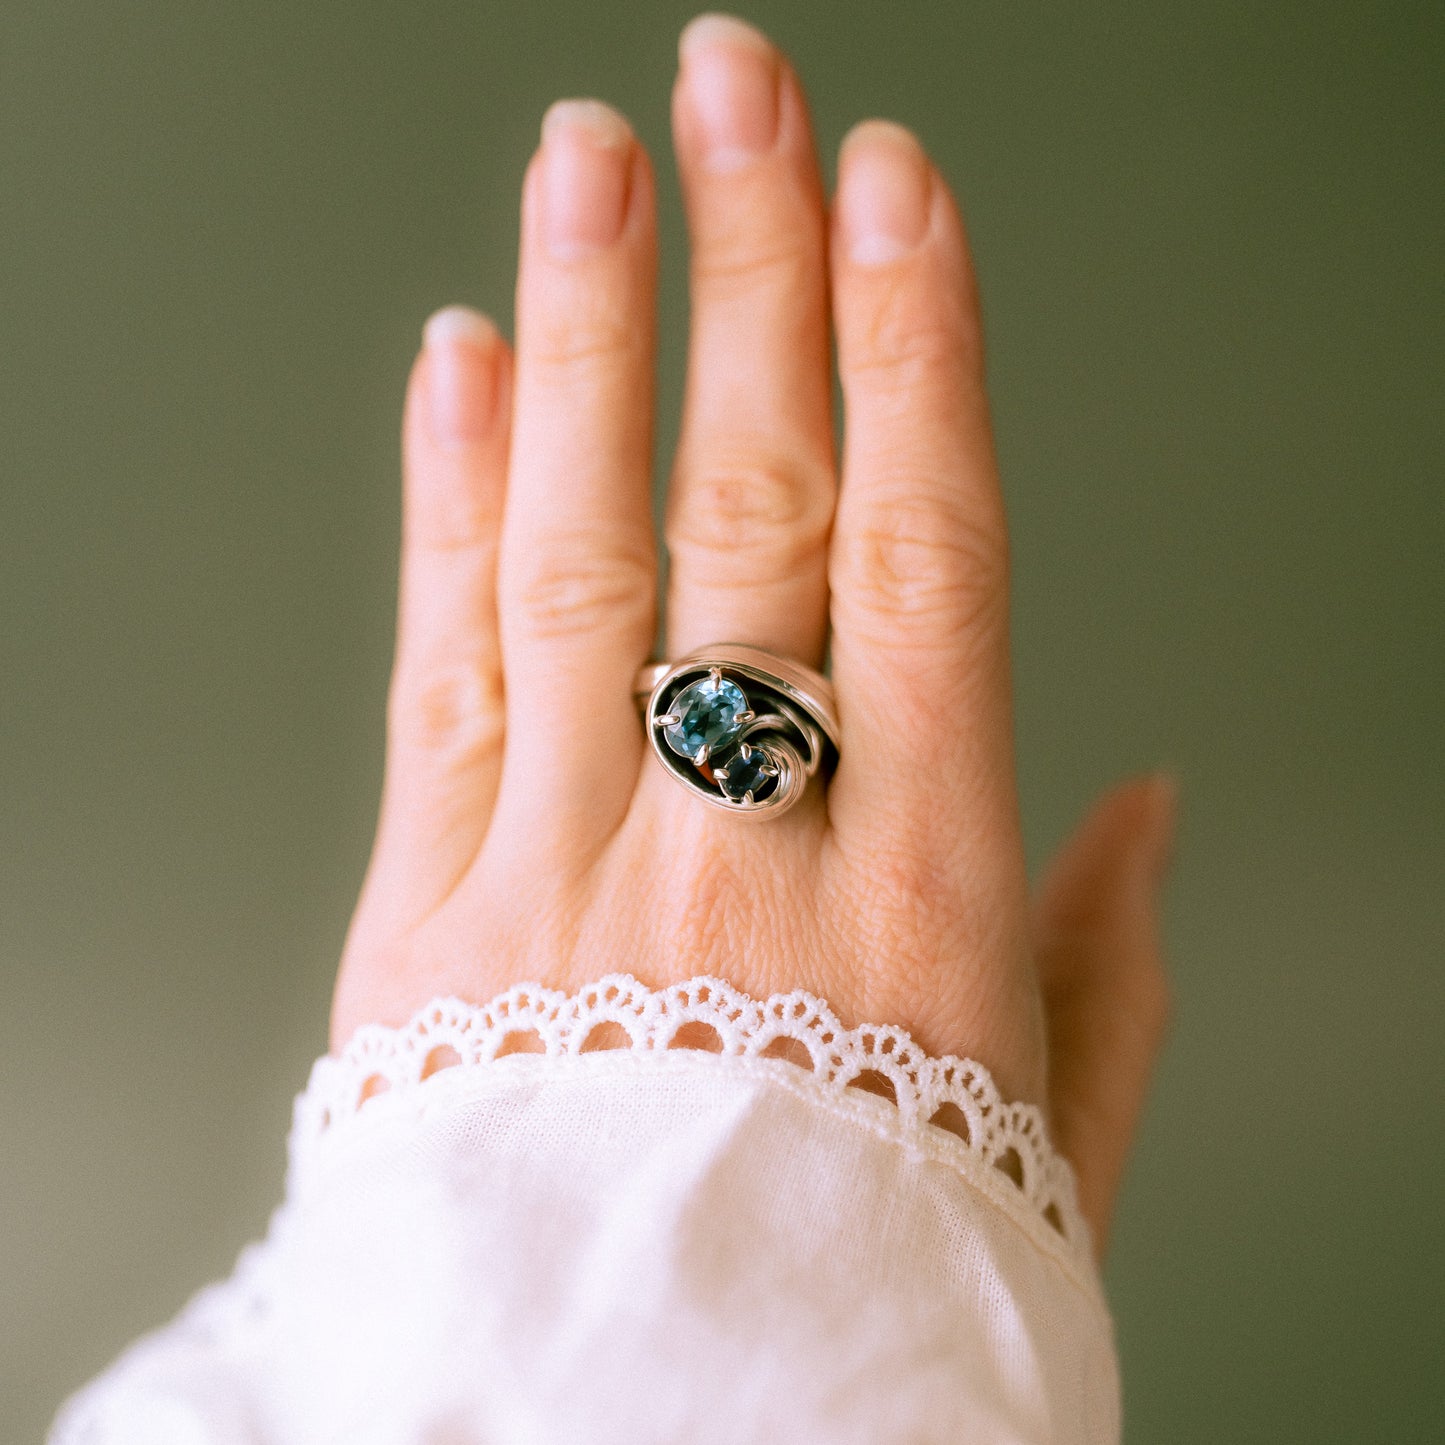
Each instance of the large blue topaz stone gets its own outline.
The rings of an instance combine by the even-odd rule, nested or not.
[[[729,744],[737,737],[748,719],[749,707],[746,696],[737,684],[719,675],[709,675],[683,688],[668,705],[668,713],[677,719],[663,729],[664,740],[673,752],[694,762],[700,762]]]

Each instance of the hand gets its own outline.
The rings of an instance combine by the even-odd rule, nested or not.
[[[342,961],[332,1017],[336,1045],[365,1021],[399,1023],[438,993],[481,1001],[523,979],[569,990],[618,970],[654,987],[707,972],[760,997],[799,986],[824,997],[846,1023],[899,1023],[929,1052],[966,1054],[989,1066],[1005,1096],[1047,1104],[1056,1140],[1076,1165],[1085,1213],[1100,1241],[1164,1019],[1153,904],[1172,825],[1170,789],[1146,778],[1108,796],[1063,856],[1032,915],[1021,844],[1012,745],[1005,524],[984,392],[980,321],[965,234],[947,185],[914,138],[895,124],[863,122],[842,145],[838,196],[826,207],[803,91],[787,60],[741,21],[706,16],[684,30],[672,119],[691,236],[692,320],[683,426],[668,499],[668,657],[714,641],[746,641],[820,667],[829,638],[842,732],[841,764],[784,817],[749,825],[691,798],[650,756],[630,685],[656,634],[656,554],[649,500],[656,238],[650,158],[617,112],[590,100],[552,107],[524,183],[515,354],[482,316],[454,307],[432,317],[407,390],[398,643],[388,704],[388,751],[378,836]],[[829,321],[835,330],[847,423],[841,465],[832,438]]]

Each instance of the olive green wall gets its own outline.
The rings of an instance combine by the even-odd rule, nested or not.
[[[829,152],[853,118],[886,113],[917,127],[965,198],[985,289],[996,409],[1014,530],[1022,786],[1035,865],[1107,779],[1162,761],[1182,776],[1185,818],[1169,920],[1178,1014],[1110,1261],[1133,1442],[1396,1442],[1445,1438],[1441,1111],[1445,890],[1441,373],[1439,6],[1305,3],[919,4],[819,0],[750,8],[798,61]],[[625,107],[662,164],[665,250],[662,456],[674,436],[685,315],[680,217],[665,125],[676,32],[690,10],[661,0],[222,4],[5,1],[0,43],[0,1439],[35,1439],[61,1396],[229,1263],[279,1196],[289,1101],[324,1042],[328,986],[367,854],[379,783],[397,539],[396,435],[402,382],[426,312],[455,298],[510,316],[517,186],[544,107],[556,95],[598,93]]]

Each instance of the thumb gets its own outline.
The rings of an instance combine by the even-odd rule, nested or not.
[[[1178,791],[1171,776],[1160,773],[1118,784],[1100,799],[1054,861],[1039,890],[1034,909],[1034,937],[1049,1037],[1050,1108],[1054,1141],[1075,1168],[1081,1209],[1091,1228],[1097,1253],[1103,1255],[1115,1198],[1168,1019],[1169,993],[1161,952],[1158,902],[1173,848]]]

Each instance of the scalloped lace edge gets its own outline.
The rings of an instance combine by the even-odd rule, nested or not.
[[[293,1188],[302,1187],[338,1137],[347,1135],[372,1098],[391,1096],[377,1117],[431,1101],[430,1081],[511,1059],[511,1066],[605,1051],[652,1059],[689,1050],[692,1057],[739,1061],[866,1123],[893,1116],[892,1136],[951,1165],[1027,1226],[1038,1241],[1059,1248],[1094,1278],[1089,1232],[1078,1209],[1073,1171],[1050,1144],[1043,1116],[1035,1105],[1004,1102],[987,1068],[965,1057],[927,1055],[901,1027],[871,1024],[845,1029],[825,1002],[801,989],[756,1000],[718,977],[699,976],[654,991],[626,973],[608,974],[573,994],[519,982],[480,1007],[450,996],[433,999],[402,1026],[363,1025],[338,1054],[320,1057],[296,1102],[290,1149]]]
[[[65,1402],[51,1429],[50,1445],[81,1445],[119,1437],[131,1422],[128,1388],[135,1369],[152,1357],[163,1358],[178,1339],[202,1348],[264,1328],[269,1302],[279,1290],[280,1246],[296,1225],[300,1201],[334,1149],[364,1143],[375,1122],[404,1120],[423,1109],[452,1106],[483,1066],[517,1069],[589,1055],[647,1067],[732,1068],[772,1081],[916,1153],[942,1162],[1009,1215],[1096,1299],[1101,1299],[1087,1226],[1078,1210],[1072,1169],[1052,1148],[1038,1108],[1004,1101],[985,1066],[957,1056],[928,1057],[902,1028],[872,1024],[845,1030],[825,1002],[802,990],[775,994],[760,1002],[715,976],[700,976],[654,991],[627,974],[610,974],[570,995],[532,983],[517,984],[480,1007],[449,997],[433,999],[401,1027],[365,1025],[338,1054],[320,1057],[295,1101],[286,1196],[274,1212],[265,1238],[243,1248],[230,1277],[201,1288],[170,1323],[136,1340],[111,1367]]]

